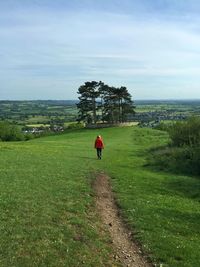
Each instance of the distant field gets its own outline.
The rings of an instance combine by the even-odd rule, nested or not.
[[[165,111],[172,112],[175,114],[195,115],[200,115],[200,100],[184,100],[186,101],[180,100],[166,100],[164,101],[160,100],[144,101],[140,100],[142,101],[136,101],[136,112],[140,112],[159,111]]]
[[[47,124],[62,124],[73,121],[76,121],[77,114],[76,101],[59,101],[51,100],[41,101],[0,101],[0,120],[7,120],[13,123],[20,125],[28,125],[32,124],[36,125]]]
[[[41,101],[0,101],[0,120],[8,120],[9,122],[23,126],[32,124],[35,125],[47,124],[56,125],[66,125],[70,122],[75,122],[77,118],[78,111],[76,107],[77,101],[59,101],[51,100]],[[191,116],[195,115],[200,116],[200,101],[174,101],[170,100],[166,101],[160,100],[150,101],[135,101],[136,109],[136,115],[144,113],[146,118],[140,117],[139,121],[152,121],[157,119],[162,120],[164,115],[165,120],[172,119],[170,120],[177,119],[176,116],[185,117]],[[130,121],[138,120],[137,116],[131,116]],[[151,112],[156,114],[151,115],[150,117],[148,116]]]
[[[0,186],[1,190],[0,201],[1,212],[0,231],[0,266],[4,267],[39,266],[59,266],[72,267],[83,266],[88,267],[117,266],[113,257],[110,239],[105,231],[95,210],[94,199],[91,183],[95,178],[96,173],[103,171],[110,175],[113,189],[122,213],[127,223],[135,234],[135,238],[142,244],[143,250],[149,254],[153,262],[164,266],[175,267],[192,267],[200,266],[199,248],[200,244],[200,217],[199,190],[200,182],[199,177],[193,177],[171,174],[151,169],[147,166],[147,158],[150,148],[168,143],[168,137],[166,133],[149,129],[140,129],[136,127],[125,127],[96,130],[80,130],[63,135],[47,137],[25,142],[0,143]],[[98,162],[93,145],[96,134],[101,134],[105,142],[105,149],[102,160]]]
[[[48,127],[51,125],[49,124],[28,124],[25,126],[32,127]]]

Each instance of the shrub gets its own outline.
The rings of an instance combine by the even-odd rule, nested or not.
[[[27,141],[35,138],[33,134],[31,133],[27,133],[25,134],[24,135],[24,139]]]
[[[179,147],[169,148],[170,147],[161,150],[153,151],[153,153],[149,159],[150,166],[154,166],[160,170],[169,171],[177,173],[181,173],[199,175],[200,173],[200,147],[195,148],[187,147]]]
[[[175,146],[181,147],[186,145],[187,146],[196,146],[200,145],[200,118],[198,117],[193,117],[183,122],[177,122],[172,125],[169,127],[168,128],[169,135],[172,141],[172,145]]]
[[[21,132],[20,128],[14,125],[9,124],[8,122],[3,121],[1,122],[0,123],[0,139],[3,141],[20,141],[24,140],[24,136]]]
[[[81,129],[85,127],[84,123],[79,122],[77,123],[70,123],[67,128],[70,129]]]
[[[168,131],[171,125],[172,124],[162,122],[160,123],[154,127],[155,129],[163,131]]]

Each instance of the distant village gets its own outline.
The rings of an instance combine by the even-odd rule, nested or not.
[[[188,116],[185,114],[175,114],[174,111],[162,110],[164,111],[157,111],[139,112],[133,115],[135,116],[130,116],[129,120],[133,120],[138,122],[140,127],[149,127],[153,128],[157,126],[163,121],[176,121],[185,120]]]
[[[31,127],[29,126],[23,127],[22,132],[26,134],[30,133],[33,134],[40,134],[44,132],[58,132],[56,133],[60,132],[64,132],[64,127],[62,126],[58,126],[54,125],[56,126],[47,126]]]
[[[139,112],[129,116],[128,119],[129,122],[138,122],[139,127],[148,127],[153,128],[157,126],[163,121],[174,121],[185,120],[188,116],[185,114],[176,114],[172,111],[169,111],[165,110],[163,111],[159,111]],[[23,133],[42,134],[40,133],[47,132],[56,132],[54,133],[63,132],[66,128],[68,128],[61,125],[55,125],[47,126],[43,125],[45,126],[33,127],[27,126],[23,128]]]

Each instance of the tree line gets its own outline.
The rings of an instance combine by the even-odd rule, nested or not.
[[[97,82],[98,81],[89,81],[81,85],[78,90],[79,97],[79,103],[77,104],[78,112],[78,121],[83,121],[87,123],[92,123],[96,124],[98,122],[116,123],[127,122],[129,114],[134,114],[134,110],[135,106],[131,96],[126,87],[122,86],[120,87],[116,87],[110,86],[106,84],[101,81]]]

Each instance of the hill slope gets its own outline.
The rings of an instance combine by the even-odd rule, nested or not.
[[[0,266],[112,266],[113,262],[109,237],[106,232],[102,229],[100,221],[95,210],[93,193],[91,187],[91,182],[99,171],[105,171],[112,179],[113,188],[123,215],[138,240],[143,244],[143,248],[151,257],[154,262],[163,263],[167,266],[200,266],[200,259],[198,250],[200,237],[199,228],[200,221],[198,188],[200,183],[198,179],[185,176],[180,176],[158,172],[145,166],[148,149],[154,146],[165,144],[168,137],[162,132],[145,129],[131,128],[114,128],[101,130],[106,147],[101,161],[96,160],[96,156],[93,146],[94,139],[99,132],[95,130],[84,130],[64,135],[42,138],[23,143],[0,143],[0,179],[1,197],[0,202],[1,210],[0,235],[1,233],[0,248],[1,253]]]

